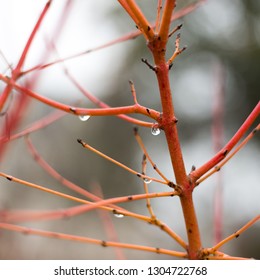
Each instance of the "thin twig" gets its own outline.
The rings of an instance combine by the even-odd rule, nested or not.
[[[217,172],[220,171],[223,166],[235,155],[247,144],[249,140],[253,138],[260,129],[260,124],[258,124],[258,125],[243,141],[224,159],[217,165],[215,166],[207,173],[198,180],[196,181],[196,185],[198,185],[202,182],[204,181],[212,175]]]
[[[260,215],[258,215],[241,228],[217,244],[210,249],[209,252],[212,254],[225,244],[234,239],[239,237],[239,235],[248,229],[254,224],[260,220]]]
[[[148,210],[148,211],[150,214],[152,220],[156,220],[156,217],[153,211],[151,204],[151,201],[148,197],[146,200],[146,206]],[[146,157],[147,156],[143,155],[142,166],[142,174],[144,175],[146,174],[146,170],[147,164]],[[149,194],[148,186],[147,186],[151,181],[147,179],[145,180],[143,180],[144,189],[145,193]]]
[[[0,80],[4,81],[5,83],[10,84],[18,91],[27,95],[45,104],[55,108],[78,116],[82,115],[97,116],[107,116],[127,114],[131,114],[135,113],[144,115],[148,117],[156,120],[160,118],[160,112],[156,111],[157,110],[150,109],[148,114],[147,108],[138,104],[127,106],[118,107],[112,108],[111,107],[107,108],[99,108],[95,109],[81,108],[73,107],[56,101],[40,95],[33,91],[27,88],[23,87],[12,81],[6,77],[0,74]],[[134,119],[130,121],[136,124],[142,126],[152,127],[153,123],[147,123]]]
[[[98,210],[98,214],[100,218],[101,223],[102,223],[107,236],[107,239],[112,241],[115,242],[119,242],[118,234],[117,233],[113,222],[111,216],[108,212],[104,211]],[[101,186],[99,184],[95,183],[92,184],[93,193],[95,194],[102,199],[104,199],[104,198]],[[126,259],[126,258],[122,249],[123,248],[115,247],[114,248],[115,254],[117,258],[121,260]]]
[[[168,192],[154,193],[144,194],[132,195],[101,200],[96,202],[90,202],[90,201],[73,196],[41,186],[42,185],[35,184],[18,178],[7,174],[0,171],[0,176],[5,178],[9,181],[15,182],[26,186],[32,188],[64,198],[70,200],[83,204],[87,204],[86,208],[82,209],[80,213],[89,211],[113,204],[127,202],[149,198],[153,198],[173,196],[177,195],[177,192]],[[129,211],[123,210],[119,210],[110,207],[105,209],[118,214],[122,214],[126,216],[130,216],[144,221],[151,222],[150,218],[145,216],[133,213]]]
[[[153,168],[159,175],[159,176],[167,182],[168,182],[168,185],[172,182],[168,179],[166,177],[159,169],[155,163],[154,163],[146,149],[144,144],[138,132],[138,129],[136,128],[134,128],[134,133],[136,140],[144,154],[147,158],[148,160],[151,164]]]
[[[163,181],[146,175],[144,175],[136,171],[121,163],[108,156],[96,149],[91,146],[82,140],[80,139],[76,140],[85,148],[93,152],[115,164],[133,174],[143,179],[143,180],[145,179],[149,180],[163,184],[168,185],[168,183],[167,181]]]
[[[224,159],[227,155],[239,141],[254,122],[259,115],[260,113],[260,102],[258,102],[258,103],[238,130],[228,143],[213,157],[208,161],[200,167],[190,173],[190,177],[192,181],[196,182],[200,177],[206,173]]]
[[[11,141],[25,136],[29,134],[44,128],[55,122],[61,118],[66,115],[66,113],[61,111],[55,110],[56,111],[52,112],[48,115],[37,121],[33,123],[27,128],[26,128],[20,132],[17,133],[10,136],[8,139],[5,137],[0,138],[0,142]]]
[[[185,50],[186,50],[186,47],[180,48],[180,34],[177,34],[176,40],[175,43],[175,50],[173,54],[168,61],[169,68],[171,68],[173,63],[174,59]]]
[[[151,247],[132,244],[107,241],[91,238],[73,235],[56,232],[40,230],[11,224],[4,223],[0,223],[0,228],[6,230],[20,232],[25,234],[29,234],[41,236],[51,238],[73,241],[83,243],[90,243],[103,246],[104,247],[115,247],[129,249],[144,251],[151,252],[158,254],[163,254],[182,258],[186,258],[188,254],[181,252],[160,248],[155,248]]]
[[[132,31],[126,34],[99,46],[89,49],[80,52],[60,59],[55,60],[46,64],[40,64],[33,67],[22,72],[21,75],[25,75],[31,72],[38,70],[42,70],[54,65],[57,64],[86,55],[91,53],[114,45],[120,43],[133,39],[141,35],[143,33],[139,30],[135,31]],[[171,22],[183,17],[190,13],[199,7],[206,0],[200,0],[187,6],[183,8],[178,11],[174,12],[171,18]],[[154,28],[155,27],[155,23],[154,23],[150,25]]]
[[[43,21],[50,7],[52,0],[49,0],[45,5],[32,31],[27,41],[22,53],[17,65],[12,72],[12,80],[14,80],[18,79],[21,71],[21,69],[24,63],[31,46],[34,39]],[[4,90],[0,98],[0,111],[2,111],[4,105],[12,89],[12,87],[9,83]]]
[[[157,13],[155,23],[155,34],[157,34],[159,30],[160,26],[160,21],[162,8],[163,8],[162,4],[162,0],[158,0],[157,9]]]

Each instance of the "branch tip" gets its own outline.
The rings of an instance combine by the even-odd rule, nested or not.
[[[141,58],[141,61],[146,64],[149,68],[150,69],[154,71],[155,72],[157,72],[157,67],[150,64],[147,60],[148,59]]]
[[[77,142],[81,144],[82,145],[84,145],[84,143],[82,139],[77,139]]]

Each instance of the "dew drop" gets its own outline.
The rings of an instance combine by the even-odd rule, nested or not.
[[[159,127],[155,126],[154,125],[151,129],[151,131],[152,135],[156,136],[160,134],[161,131]]]
[[[86,121],[91,117],[88,115],[80,115],[79,118],[81,121]]]
[[[150,184],[152,181],[152,180],[148,178],[144,178],[143,180],[146,184]]]
[[[124,215],[119,213],[115,213],[114,216],[114,217],[119,218],[123,218],[124,216]]]

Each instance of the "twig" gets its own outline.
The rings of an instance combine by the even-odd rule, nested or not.
[[[259,115],[260,113],[260,102],[258,102],[258,103],[251,113],[250,113],[248,117],[235,134],[231,139],[217,154],[204,164],[200,167],[190,173],[190,178],[195,182],[203,175],[220,162],[222,161],[238,142],[243,136],[253,123]]]
[[[175,50],[173,54],[169,60],[168,59],[169,70],[172,67],[174,59],[186,49],[186,47],[182,47],[184,48],[180,49],[180,34],[177,34],[176,40],[175,43]]]
[[[21,75],[25,75],[31,72],[38,70],[42,70],[51,66],[73,59],[92,53],[92,52],[100,50],[114,45],[120,43],[133,39],[141,35],[143,33],[139,30],[135,31],[132,31],[122,36],[99,46],[89,49],[83,51],[60,59],[55,60],[46,64],[40,64],[33,67],[22,72]],[[178,11],[174,12],[171,18],[171,21],[174,21],[185,16],[193,11],[199,7],[206,0],[200,0],[187,6],[183,8]],[[150,25],[154,28],[156,24],[157,23],[154,23]]]
[[[123,6],[125,10],[130,16],[136,24],[138,28],[143,34],[146,39],[149,40],[153,39],[154,35],[153,27],[151,27],[151,25],[146,18],[134,0],[118,0],[119,3]]]
[[[168,183],[167,181],[163,181],[146,175],[144,175],[136,171],[121,163],[108,156],[96,149],[91,146],[80,139],[76,140],[85,148],[93,152],[117,165],[122,168],[135,175],[143,179],[143,180],[145,179],[149,180],[163,184],[168,185]]]
[[[156,220],[156,217],[151,206],[151,202],[149,198],[147,198],[146,201],[146,206],[148,210],[148,211],[150,214],[152,220]],[[143,155],[142,166],[142,174],[145,175],[146,173],[146,165],[147,167],[146,157],[147,156]],[[143,179],[144,190],[147,195],[149,192],[147,184],[149,184],[151,181],[147,179],[145,179],[144,181]]]
[[[223,240],[211,248],[209,251],[212,254],[225,244],[230,241],[234,239],[239,237],[239,235],[248,229],[255,223],[259,220],[260,220],[260,215],[258,215],[241,228]]]
[[[162,0],[158,0],[157,9],[157,13],[155,23],[155,34],[157,34],[159,30],[160,26],[160,25],[161,19],[160,21],[161,16],[161,12],[163,7],[162,4]]]
[[[127,196],[101,200],[96,202],[90,202],[90,201],[73,196],[41,186],[42,185],[35,184],[18,178],[7,174],[0,171],[0,176],[5,178],[9,181],[15,182],[26,186],[32,188],[45,192],[70,200],[83,204],[87,204],[85,208],[80,210],[83,212],[91,211],[98,208],[109,205],[124,202],[129,202],[137,200],[140,200],[148,198],[153,198],[173,196],[177,195],[177,192],[169,192],[153,193],[145,194],[131,195]],[[123,210],[119,210],[110,207],[105,210],[109,210],[115,213],[122,214],[126,216],[130,216],[146,221],[151,222],[150,218],[145,216],[133,213],[129,211]]]
[[[258,124],[258,125],[243,141],[235,148],[233,152],[232,152],[224,159],[217,165],[215,166],[207,173],[198,180],[196,181],[196,185],[198,185],[205,180],[215,173],[221,170],[221,169],[233,156],[237,154],[237,152],[243,148],[247,143],[249,140],[253,138],[260,129],[260,124]]]
[[[169,29],[172,15],[174,9],[176,5],[176,1],[174,0],[166,0],[165,4],[161,21],[160,28],[158,35],[159,38],[160,36],[160,41],[162,41],[164,46],[165,46],[168,40]]]
[[[20,232],[26,234],[30,234],[42,236],[50,238],[53,238],[67,240],[84,243],[90,243],[98,245],[100,245],[103,247],[115,247],[129,249],[144,251],[152,252],[158,254],[162,254],[183,258],[187,258],[187,254],[183,252],[174,251],[161,248],[155,248],[151,247],[132,244],[107,241],[96,239],[79,236],[72,235],[56,232],[47,231],[29,228],[27,227],[15,225],[4,223],[0,223],[0,228],[6,230]]]
[[[1,74],[0,75],[0,79],[8,84],[11,84],[13,88],[20,92],[25,94],[39,101],[57,109],[76,115],[103,116],[119,115],[126,114],[131,114],[135,113],[140,114],[147,116],[156,120],[160,117],[160,113],[155,110],[151,109],[147,113],[147,108],[143,106],[136,104],[128,106],[117,107],[113,108],[104,108],[92,109],[72,107],[40,95],[33,91],[19,85]],[[153,124],[144,122],[137,120],[133,119],[132,122],[138,125],[144,125],[142,126],[152,127]]]
[[[155,163],[153,161],[148,153],[142,140],[138,132],[138,129],[136,128],[134,128],[134,133],[136,140],[144,154],[147,158],[148,160],[151,164],[153,168],[159,175],[159,176],[167,182],[169,186],[171,183],[171,181],[164,176],[164,175],[159,169]],[[173,182],[172,185],[174,185]]]
[[[212,119],[213,117],[212,126],[212,134],[214,149],[215,154],[220,150],[224,143],[224,104],[225,96],[224,98],[225,93],[224,86],[224,70],[222,64],[218,61],[215,66],[214,76],[216,77],[215,82],[215,89],[212,112]],[[214,208],[213,221],[214,229],[213,227],[214,235],[214,243],[218,243],[222,240],[223,228],[223,185],[222,174],[218,173],[217,179],[217,183],[215,188],[214,201]]]
[[[64,112],[55,110],[55,111],[46,116],[30,125],[29,127],[15,134],[11,135],[8,139],[5,137],[0,138],[0,142],[11,141],[20,138],[36,131],[42,129],[58,120],[67,114]]]
[[[104,227],[108,240],[110,240],[114,242],[119,242],[118,234],[117,233],[113,222],[108,212],[98,210],[98,214],[100,218],[100,220]],[[92,185],[93,193],[95,194],[102,199],[104,199],[102,189],[99,184],[95,183],[93,184]],[[121,248],[117,247],[114,248],[114,249],[116,257],[121,260],[126,259],[126,258]]]
[[[50,7],[52,0],[48,0],[45,6],[36,24],[33,29],[32,33],[31,33],[20,58],[17,65],[12,72],[12,80],[14,81],[19,78],[20,72],[30,48],[33,41],[43,21],[43,20],[47,13]],[[0,112],[1,112],[6,101],[12,89],[12,87],[9,83],[4,90],[0,98]]]

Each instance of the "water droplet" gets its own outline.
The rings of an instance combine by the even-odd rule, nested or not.
[[[151,130],[152,135],[156,135],[155,136],[159,135],[161,131],[159,127],[156,125],[152,127]]]
[[[115,213],[114,216],[114,217],[119,218],[123,218],[124,216],[124,215],[119,213]]]
[[[152,180],[148,178],[144,178],[143,180],[146,184],[150,184],[152,181]]]
[[[88,115],[80,115],[79,118],[81,121],[86,121],[91,117]]]

